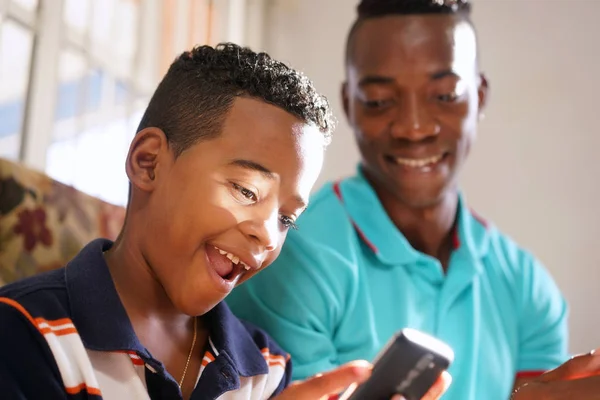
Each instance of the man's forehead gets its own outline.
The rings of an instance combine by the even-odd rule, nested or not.
[[[469,65],[471,69],[475,64],[477,47],[474,29],[466,19],[450,15],[409,15],[405,16],[389,16],[370,19],[363,22],[354,33],[351,66],[361,71],[383,68],[387,67],[395,69],[401,66],[407,69],[412,67],[422,69],[451,68],[459,59],[462,67]]]

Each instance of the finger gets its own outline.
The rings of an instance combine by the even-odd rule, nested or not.
[[[353,383],[362,383],[370,376],[372,367],[367,361],[355,361],[344,365],[334,370],[295,384],[289,387],[276,400],[311,400],[325,398],[331,395],[341,392]]]
[[[583,400],[600,400],[600,376],[585,378],[574,380],[562,380],[543,383],[544,382],[531,383],[525,386],[514,395],[513,400],[537,400],[541,399],[552,400],[574,399]]]
[[[432,387],[422,399],[423,400],[436,400],[440,398],[446,391],[449,387],[452,381],[452,376],[447,372],[445,370]]]
[[[546,373],[540,376],[539,381],[546,382],[560,380],[565,380],[582,378],[595,375],[600,374],[600,352],[592,352],[588,354],[575,356],[571,359],[557,368]]]

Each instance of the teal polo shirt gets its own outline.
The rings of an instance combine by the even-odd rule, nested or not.
[[[302,379],[355,359],[372,360],[394,333],[405,327],[415,328],[429,333],[448,343],[455,351],[455,360],[449,370],[453,377],[453,384],[445,396],[445,400],[508,400],[516,377],[535,375],[559,365],[568,359],[567,340],[567,305],[553,279],[539,261],[492,225],[475,216],[460,197],[455,243],[446,275],[438,260],[414,249],[389,218],[374,191],[359,170],[358,175],[340,182],[327,184],[313,196],[310,207],[298,221],[299,230],[290,232],[280,255],[274,264],[233,291],[226,301],[237,316],[251,321],[266,330],[291,355],[294,362],[293,379]]]

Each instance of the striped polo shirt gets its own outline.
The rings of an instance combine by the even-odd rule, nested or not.
[[[389,339],[399,330],[406,327],[422,330],[448,343],[456,353],[450,370],[454,380],[444,400],[508,400],[516,377],[533,376],[567,361],[567,325],[568,307],[552,277],[538,260],[491,224],[480,219],[468,208],[462,194],[458,203],[452,255],[446,272],[437,259],[415,249],[390,218],[372,187],[359,169],[357,176],[326,185],[312,197],[309,209],[298,219],[298,231],[290,231],[278,259],[264,271],[235,289],[226,300],[234,313],[255,323],[272,335],[294,360],[294,379],[302,379],[355,359],[373,360]]]
[[[38,275],[0,288],[0,398],[6,399],[182,399],[177,383],[169,374],[162,363],[153,357],[138,339],[121,303],[102,253],[113,244],[107,240],[99,239],[90,243],[64,268]],[[290,382],[291,366],[288,356],[261,330],[236,318],[223,301],[202,317],[209,329],[209,344],[205,350],[202,366],[191,399],[267,399],[280,392]]]

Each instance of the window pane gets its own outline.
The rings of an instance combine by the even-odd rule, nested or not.
[[[85,32],[89,29],[88,27],[88,23],[90,0],[65,0],[63,15],[63,19],[68,26],[76,30],[81,32]],[[103,3],[103,1],[99,1],[99,3]]]
[[[16,4],[29,11],[34,11],[37,9],[38,5],[38,0],[8,0]]]
[[[117,4],[115,11],[114,18],[113,42],[115,46],[116,56],[128,60],[132,60],[135,52],[138,31],[137,27],[138,19],[139,7],[137,2],[125,0],[120,0]]]
[[[104,0],[102,1],[96,1],[92,3],[93,15],[91,26],[91,38],[94,45],[107,45],[111,39],[111,34],[114,24],[115,7],[117,0]]]
[[[55,179],[72,185],[80,190],[114,204],[125,205],[127,201],[128,189],[128,181],[125,171],[125,160],[131,139],[135,134],[135,130],[144,109],[136,109],[131,113],[121,112],[105,122],[89,127],[76,137],[58,141],[51,144],[47,154],[47,165],[46,172]]]
[[[55,112],[55,125],[52,137],[53,141],[75,136],[81,128],[80,125],[82,121],[78,118],[85,113],[85,81],[87,70],[87,64],[85,59],[81,53],[68,49],[66,49],[61,52],[59,63],[59,70],[58,97]]]
[[[0,27],[0,156],[17,160],[20,148],[21,134],[28,83],[33,40],[32,32],[10,20],[5,20]]]

